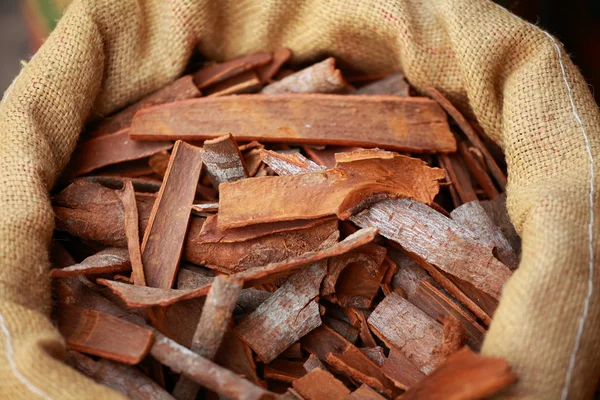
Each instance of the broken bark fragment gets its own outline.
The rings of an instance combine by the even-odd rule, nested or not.
[[[271,83],[274,76],[278,73],[280,69],[285,63],[289,61],[292,55],[292,51],[288,48],[284,47],[273,52],[273,58],[270,63],[260,67],[256,69],[262,83],[265,84]]]
[[[515,381],[517,376],[512,373],[507,362],[503,359],[488,357],[474,353],[466,347],[452,356],[438,369],[415,385],[399,398],[399,400],[459,399],[464,400],[472,400],[490,397]]]
[[[206,202],[208,203],[201,203],[192,205],[192,211],[194,211],[198,213],[214,213],[218,212],[218,203],[209,202],[211,203]]]
[[[211,140],[205,140],[201,156],[206,170],[213,186],[218,189],[220,184],[226,182],[233,182],[248,177],[248,172],[236,142],[232,135],[230,134]]]
[[[279,81],[270,84],[264,88],[261,93],[267,94],[304,93],[337,93],[345,91],[348,86],[339,70],[335,66],[335,60],[332,56],[323,61],[317,63],[284,78]]]
[[[341,153],[364,150],[364,149],[360,147],[328,146],[326,148],[322,149],[315,148],[314,146],[304,146],[303,148],[304,150],[312,161],[319,165],[327,168],[331,168],[335,167],[336,162],[335,157],[336,154]]]
[[[385,398],[378,393],[367,385],[363,384],[356,390],[349,395],[343,398],[345,400],[385,400]]]
[[[154,337],[153,333],[143,328],[108,314],[75,306],[70,304],[61,304],[58,308],[58,323],[60,332],[65,338],[70,348],[84,353],[91,354],[127,364],[137,364],[145,357],[153,343]]]
[[[443,326],[432,319],[422,311],[395,293],[391,293],[377,306],[368,319],[369,325],[377,336],[387,344],[398,348],[425,374],[431,373],[444,359],[441,349],[443,334]],[[406,326],[412,326],[409,331]]]
[[[383,348],[379,346],[374,346],[376,347],[371,347],[359,348],[360,351],[368,357],[372,361],[377,365],[380,367],[382,366],[386,359]]]
[[[205,97],[214,97],[237,94],[248,93],[253,93],[259,91],[262,86],[262,82],[256,72],[252,71],[246,71],[244,72],[211,86],[204,91]]]
[[[123,394],[128,398],[134,400],[173,400],[173,397],[160,386],[138,369],[134,367],[118,363],[105,359],[100,359],[96,361],[79,353],[71,351],[69,355],[68,363],[84,374],[88,376],[98,383],[105,385]]]
[[[251,350],[230,328],[226,333],[221,344],[221,346],[215,357],[215,362],[220,365],[236,373],[245,377],[252,382],[263,387],[264,383],[259,378],[256,371],[256,366]]]
[[[499,227],[505,237],[509,242],[517,255],[520,255],[521,251],[521,239],[510,219],[506,206],[506,194],[504,193],[493,200],[485,201],[481,201],[480,204],[484,209],[495,225]]]
[[[80,263],[63,268],[55,268],[50,270],[50,277],[64,277],[80,275],[90,275],[108,273],[113,273],[130,270],[131,266],[128,253],[125,249],[113,248],[107,248],[85,259]]]
[[[462,203],[455,203],[455,207],[461,206],[460,204],[472,201],[476,201],[478,198],[471,183],[471,179],[461,159],[455,154],[440,154],[439,157],[440,162],[447,172],[452,184],[456,191]]]
[[[260,150],[260,154],[263,162],[269,166],[276,174],[281,176],[288,175],[295,175],[307,172],[324,170],[325,168],[307,159],[299,153],[290,154],[280,153],[268,150]]]
[[[479,137],[477,133],[456,107],[438,91],[431,87],[424,87],[423,89],[425,93],[437,101],[454,120],[456,122],[472,144],[482,153],[486,163],[492,175],[502,190],[505,190],[506,184],[506,177],[500,168],[499,168],[491,154]]]
[[[354,94],[359,95],[393,95],[403,97],[408,97],[410,87],[400,72],[395,72],[384,78],[366,85],[358,89]]]
[[[201,316],[192,339],[191,350],[196,353],[209,360],[214,358],[221,344],[224,335],[227,330],[237,299],[242,287],[242,283],[222,276],[217,276],[212,282],[211,288],[204,303]],[[200,388],[196,383],[182,376],[175,386],[173,393],[176,398],[180,400],[194,400]]]
[[[161,141],[143,142],[130,140],[128,128],[114,133],[99,137],[80,143],[74,151],[67,169],[72,176],[79,176],[105,166],[138,159],[150,156],[155,153],[170,149],[173,145],[167,141]]]
[[[131,262],[132,276],[134,284],[144,286],[146,285],[145,277],[141,257],[138,210],[133,186],[130,182],[125,183],[123,191],[117,192],[124,208],[124,218],[125,232],[129,256]]]
[[[354,344],[357,340],[359,335],[359,330],[350,324],[342,320],[332,317],[328,315],[323,315],[321,318],[324,324],[332,329],[343,337],[349,342]]]
[[[494,224],[478,201],[474,201],[462,205],[451,212],[451,218],[459,224],[467,229],[481,239],[494,245],[494,255],[511,270],[515,270],[518,266],[519,260],[508,241],[502,233],[499,227]]]
[[[492,245],[477,238],[474,234],[458,225],[453,221],[423,204],[407,199],[395,199],[380,202],[350,219],[361,227],[370,226],[379,227],[383,236],[398,243],[407,250],[414,253],[448,273],[474,285],[474,287],[497,300],[500,296],[502,287],[511,275],[511,271],[492,255]]]
[[[320,368],[316,368],[302,378],[298,379],[291,384],[305,400],[320,400],[324,399],[337,400],[341,400],[346,396],[350,394],[350,390],[341,382],[328,372]]]
[[[121,111],[113,115],[102,120],[91,133],[88,138],[92,138],[116,132],[129,127],[136,112],[143,108],[175,101],[199,97],[201,93],[194,83],[191,75],[185,75],[160,89],[127,107]]]
[[[292,382],[306,375],[307,371],[304,369],[302,361],[294,361],[278,359],[265,366],[263,371],[265,379],[271,379],[286,382]]]
[[[246,71],[271,63],[272,57],[271,53],[265,52],[257,52],[221,63],[212,65],[204,68],[196,72],[192,75],[195,83],[199,89],[201,89],[220,82]]]
[[[219,228],[226,229],[260,223],[318,218],[336,214],[342,221],[375,200],[392,197],[409,197],[425,203],[430,203],[439,190],[438,179],[443,178],[443,170],[429,167],[421,160],[398,155],[391,159],[373,158],[340,163],[333,169],[290,176],[264,177],[224,184],[220,187]],[[247,194],[252,191],[266,194],[255,201],[249,201]],[[324,198],[321,193],[330,193]]]
[[[202,164],[200,156],[200,149],[182,142],[177,142],[172,153],[164,181],[152,210],[144,235],[144,239],[142,243],[142,261],[147,284],[153,287],[168,288],[172,287],[176,276],[190,217],[191,207],[195,193],[195,188],[199,178]]]
[[[391,347],[389,357],[384,362],[381,369],[384,374],[388,378],[399,388],[405,390],[412,387],[426,376],[426,375],[417,368],[400,350],[395,347]]]
[[[489,199],[495,199],[499,194],[499,193],[490,177],[480,161],[473,154],[473,153],[464,142],[459,142],[458,147],[460,154],[468,168],[471,174],[482,188]],[[471,149],[478,151],[472,147]]]
[[[236,333],[255,351],[263,362],[269,363],[296,341],[315,328],[321,325],[321,320],[318,305],[313,299],[319,295],[319,288],[326,271],[326,263],[319,262],[293,275],[267,300],[235,328]]]
[[[297,143],[376,147],[416,152],[456,152],[456,141],[449,128],[446,115],[434,101],[424,98],[402,98],[394,96],[351,96],[324,94],[283,94],[279,95],[244,95],[186,100],[140,110],[135,116],[129,135],[136,140],[205,140],[231,133],[240,141],[282,142],[291,141]],[[333,120],[330,115],[337,115]]]
[[[327,369],[317,356],[313,355],[315,354],[310,354],[309,357],[303,365],[306,371],[309,372],[317,368],[323,369],[323,370],[327,371]]]
[[[170,153],[166,151],[162,151],[154,154],[148,159],[148,164],[154,173],[164,179],[165,174],[167,170],[170,158]]]

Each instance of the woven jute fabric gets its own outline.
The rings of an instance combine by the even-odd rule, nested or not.
[[[54,32],[9,88],[0,107],[0,399],[100,399],[120,397],[116,392],[97,384],[64,365],[65,343],[49,319],[51,304],[48,249],[53,229],[53,216],[48,193],[67,162],[86,120],[115,110],[168,83],[180,75],[196,47],[210,59],[223,60],[261,49],[292,48],[295,62],[304,62],[330,54],[369,73],[401,69],[416,88],[426,84],[437,88],[481,124],[489,136],[504,147],[509,168],[508,204],[510,216],[523,240],[522,265],[506,285],[482,352],[507,358],[520,380],[502,397],[542,399],[590,397],[598,383],[600,356],[600,271],[595,270],[600,259],[597,194],[600,135],[598,110],[582,77],[556,40],[487,0],[438,0],[434,1],[278,0],[76,0],[69,8]]]

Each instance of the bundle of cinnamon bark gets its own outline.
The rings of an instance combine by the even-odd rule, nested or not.
[[[478,399],[497,393],[516,380],[506,361],[477,354],[505,283],[519,263],[520,242],[506,214],[503,193],[506,183],[501,151],[434,88],[426,88],[420,97],[399,73],[365,77],[352,69],[339,70],[333,57],[303,68],[291,67],[291,50],[283,48],[274,52],[260,52],[222,63],[209,63],[115,114],[89,124],[53,194],[56,229],[52,248],[55,306],[53,316],[70,349],[68,364],[133,399],[207,398],[258,399]]]

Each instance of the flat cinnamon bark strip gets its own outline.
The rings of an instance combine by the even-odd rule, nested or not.
[[[128,322],[108,314],[75,306],[70,304],[59,304],[58,309],[58,323],[60,332],[65,338],[69,347],[75,350],[128,364],[137,364],[147,355],[155,337],[152,332]]]
[[[118,248],[108,248],[97,253],[85,259],[80,263],[63,268],[55,268],[50,270],[50,276],[55,278],[60,277],[66,277],[80,275],[90,275],[108,273],[112,273],[130,270],[131,266],[127,250]]]
[[[206,67],[192,74],[195,83],[200,90],[206,87],[225,80],[241,73],[270,63],[272,59],[271,53],[265,52],[257,52],[221,63]]]
[[[200,97],[201,93],[194,83],[191,75],[185,75],[135,103],[134,103],[123,110],[113,115],[102,120],[92,132],[88,138],[92,138],[116,132],[129,127],[136,112],[142,108],[190,98]]]
[[[160,333],[154,330],[156,338],[155,344],[152,347],[150,354],[161,363],[167,366],[176,373],[182,373],[200,385],[227,398],[243,400],[270,400],[276,398],[275,394],[259,387],[235,373],[214,363],[169,339]]]
[[[341,382],[328,372],[320,368],[316,368],[303,377],[293,382],[292,385],[305,400],[320,400],[324,399],[337,400],[341,400],[346,396],[350,394],[350,390]]]
[[[426,86],[423,89],[425,93],[437,101],[456,122],[472,144],[483,154],[486,163],[497,183],[500,187],[503,192],[507,184],[506,177],[500,168],[499,168],[494,159],[480,138],[477,133],[456,107],[438,91],[431,87]]]
[[[267,300],[237,326],[235,331],[257,354],[263,362],[269,363],[291,345],[315,328],[321,325],[321,321],[318,304],[314,300],[319,294],[320,283],[326,272],[326,263],[318,262],[305,269],[294,274]]]
[[[409,95],[410,87],[400,72],[396,72],[384,78],[366,85],[356,90],[355,95],[393,95],[403,97],[408,97]]]
[[[134,367],[118,363],[105,359],[100,359],[96,361],[79,353],[70,351],[68,362],[76,369],[93,379],[98,383],[105,385],[123,394],[128,398],[134,400],[174,400],[174,398],[158,384],[151,379],[138,369]]]
[[[396,347],[424,373],[429,375],[444,360],[441,350],[443,335],[443,326],[437,322],[415,306],[395,293],[391,293],[377,306],[368,319],[368,323],[378,337],[390,346]],[[412,329],[405,329],[408,325]]]
[[[279,81],[270,84],[264,88],[261,93],[267,94],[304,93],[336,93],[344,91],[348,86],[339,70],[335,66],[335,60],[332,56],[323,61],[317,63],[286,77]]]
[[[468,168],[472,176],[473,176],[484,191],[486,195],[489,199],[493,199],[500,195],[499,193],[490,177],[478,159],[472,153],[464,142],[459,142],[458,147],[460,154]]]
[[[263,177],[223,184],[220,188],[219,219],[218,224],[220,228],[225,229],[260,223],[318,218],[336,214],[342,221],[375,199],[409,197],[429,204],[440,189],[437,180],[444,177],[443,170],[429,167],[419,159],[397,155],[392,159],[372,158],[340,163],[333,169],[289,176]],[[254,201],[248,198],[248,193],[264,193]],[[321,195],[329,192],[328,196]]]
[[[502,233],[499,227],[495,225],[484,209],[477,200],[462,205],[451,212],[451,218],[456,222],[470,231],[481,239],[494,245],[494,255],[511,270],[515,270],[518,266],[519,260],[508,241]]]
[[[414,253],[448,273],[470,283],[479,290],[495,299],[499,299],[503,285],[512,274],[508,268],[494,257],[492,251],[493,245],[478,238],[471,232],[457,224],[453,221],[423,204],[407,199],[395,199],[380,202],[350,219],[360,227],[372,226],[379,227],[383,236],[398,243],[407,250]]]
[[[297,257],[264,266],[252,268],[242,272],[231,275],[231,279],[238,279],[244,281],[244,287],[250,287],[268,282],[289,275],[308,264],[312,264],[324,259],[346,253],[372,241],[376,236],[378,231],[374,229],[362,229],[340,242],[328,248],[305,253]],[[166,306],[182,300],[205,296],[210,288],[210,283],[197,289],[183,290],[167,290],[158,288],[142,287],[120,283],[103,279],[97,279],[98,283],[109,287],[111,291],[121,298],[131,307]]]
[[[202,226],[200,234],[194,238],[196,242],[205,243],[231,243],[242,242],[271,234],[288,231],[301,230],[327,223],[331,223],[338,220],[334,217],[311,220],[303,220],[287,221],[264,224],[251,225],[246,227],[229,229],[223,230],[218,228],[218,214],[208,217]]]
[[[66,169],[74,176],[79,176],[105,166],[138,159],[150,156],[158,152],[170,149],[173,145],[169,142],[165,141],[140,142],[131,140],[129,134],[129,129],[124,129],[117,132],[92,139],[78,144]]]
[[[292,51],[288,48],[284,47],[278,49],[273,52],[273,58],[270,63],[256,69],[262,83],[265,84],[271,83],[273,78],[284,64],[292,57]]]
[[[510,367],[506,361],[500,358],[493,358],[473,353],[467,347],[449,358],[441,367],[412,387],[398,399],[401,400],[458,399],[477,399],[488,398],[516,381],[516,375],[510,371]]]
[[[385,376],[392,380],[396,386],[401,389],[406,390],[411,387],[412,387],[426,376],[423,372],[421,372],[397,347],[391,347],[389,357],[384,362],[381,369]]]
[[[478,198],[471,183],[471,179],[461,159],[455,154],[439,154],[440,161],[447,172],[452,184],[461,200],[461,204],[464,203],[478,200]],[[454,204],[457,208],[460,204]]]
[[[446,115],[434,101],[424,98],[402,98],[394,96],[359,96],[320,94],[284,94],[280,95],[245,95],[195,99],[177,102],[140,110],[135,117],[130,130],[131,138],[137,140],[204,140],[231,133],[240,141],[285,142],[374,147],[428,153],[456,151],[456,141],[449,128]]]
[[[144,286],[146,285],[144,272],[141,257],[138,212],[134,189],[131,182],[126,182],[123,191],[117,192],[123,205],[124,211],[125,233],[127,240],[127,244],[132,271],[132,276],[134,284]]]
[[[288,175],[295,175],[312,171],[319,171],[327,168],[320,166],[298,153],[290,154],[279,153],[269,150],[264,150],[260,150],[262,161],[270,167],[276,174],[281,176]]]
[[[237,299],[242,288],[242,282],[230,279],[223,276],[217,276],[212,282],[211,288],[207,296],[198,325],[192,339],[191,350],[196,353],[209,360],[214,358],[220,346],[225,333],[226,333]],[[174,396],[180,400],[194,400],[200,388],[195,382],[190,380],[186,376],[181,376],[178,381],[173,391]]]
[[[168,288],[172,287],[176,276],[190,217],[191,207],[193,202],[202,164],[200,154],[200,149],[182,142],[176,142],[164,180],[151,213],[142,244],[142,261],[147,284],[152,287]]]
[[[253,93],[258,91],[262,88],[262,83],[259,77],[255,71],[247,71],[211,86],[204,90],[205,97],[214,97],[245,93]]]
[[[362,382],[366,383],[380,390],[391,394],[394,388],[394,384],[381,372],[380,368],[365,355],[356,347],[346,340],[340,335],[328,327],[323,325],[312,331],[301,340],[304,349],[317,356],[321,360],[333,365],[341,372],[353,379],[357,379]]]
[[[232,135],[228,134],[212,140],[205,140],[201,156],[206,170],[213,186],[218,189],[220,184],[226,182],[232,182],[249,177],[244,160]]]

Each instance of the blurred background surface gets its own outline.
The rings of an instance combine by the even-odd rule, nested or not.
[[[600,0],[496,0],[496,2],[529,21],[540,26],[559,38],[564,44],[569,54],[581,70],[592,90],[600,87]],[[0,0],[0,93],[3,93],[20,69],[21,60],[27,61],[54,26],[70,0]],[[595,91],[596,101],[600,103],[600,89]]]

